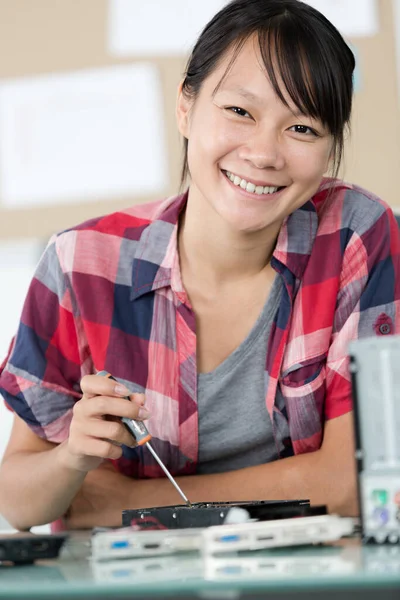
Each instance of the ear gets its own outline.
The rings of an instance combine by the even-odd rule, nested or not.
[[[178,129],[182,136],[188,139],[189,138],[190,124],[190,112],[193,103],[187,96],[183,91],[183,79],[178,86],[176,108],[176,116]]]

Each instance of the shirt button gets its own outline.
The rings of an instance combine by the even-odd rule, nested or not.
[[[391,328],[389,324],[385,323],[387,324],[382,324],[379,326],[379,330],[382,335],[386,335],[390,333],[391,332]]]

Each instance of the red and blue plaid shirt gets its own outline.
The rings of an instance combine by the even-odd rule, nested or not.
[[[19,328],[1,372],[0,389],[7,404],[41,437],[57,443],[67,438],[74,404],[81,396],[79,381],[85,375],[106,369],[133,391],[144,392],[152,417],[147,423],[156,450],[173,474],[195,473],[198,456],[198,411],[196,399],[196,320],[181,280],[177,242],[178,219],[188,200],[186,194],[160,202],[141,205],[90,221],[53,237],[40,261],[26,298]],[[393,213],[382,201],[359,187],[325,179],[314,197],[284,220],[271,263],[284,282],[282,298],[272,327],[265,359],[265,405],[273,424],[274,435],[290,430],[290,439],[282,441],[296,454],[317,450],[322,442],[324,422],[352,410],[347,351],[350,339],[400,332],[399,304],[400,292],[399,232]],[[123,457],[115,463],[120,471],[135,477],[157,477],[163,474],[145,448],[125,449]]]

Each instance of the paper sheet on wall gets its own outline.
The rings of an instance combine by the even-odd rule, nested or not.
[[[218,10],[227,4],[228,0],[200,0],[199,2],[191,0],[109,0],[108,37],[108,46],[111,53],[116,56],[135,56],[184,55],[188,53],[202,29]]]
[[[156,67],[148,63],[138,63],[133,65],[120,65],[115,67],[7,81],[0,85],[0,201],[4,207],[13,208],[68,201],[95,200],[116,196],[147,194],[163,194],[168,183],[161,88]]]
[[[110,53],[116,56],[184,55],[189,52],[202,29],[218,10],[227,4],[228,0],[202,0],[198,2],[190,0],[123,0],[109,0],[108,31],[108,45]],[[303,0],[322,12],[346,37],[374,36],[378,30],[378,8],[376,0]]]
[[[367,37],[376,35],[379,29],[378,7],[377,0],[302,0],[312,6],[325,15],[345,37]]]

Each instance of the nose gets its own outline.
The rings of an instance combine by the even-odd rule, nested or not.
[[[239,150],[239,157],[243,160],[250,162],[256,168],[260,169],[271,168],[279,170],[284,167],[285,161],[281,145],[276,133],[270,130],[266,132],[265,127],[259,130],[251,132],[249,137]]]

